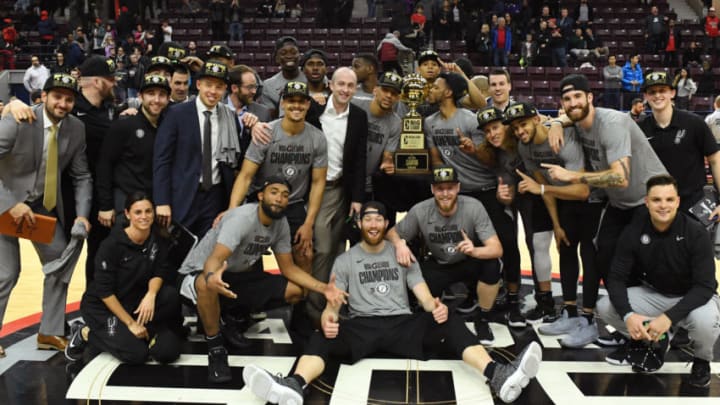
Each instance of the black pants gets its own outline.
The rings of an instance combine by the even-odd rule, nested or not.
[[[444,289],[456,282],[463,282],[467,284],[469,289],[474,292],[478,281],[491,285],[498,283],[501,275],[500,262],[496,259],[483,260],[472,258],[468,258],[460,262],[451,264],[440,264],[432,258],[421,263],[420,266],[425,280],[428,285],[432,295],[436,297],[440,297]]]
[[[608,203],[600,218],[596,239],[597,246],[597,269],[600,279],[605,281],[609,272],[612,260],[614,256],[617,241],[625,226],[630,223],[635,213],[640,206],[627,209],[622,209],[612,206]]]
[[[310,338],[305,354],[319,356],[326,362],[330,356],[354,363],[374,353],[381,352],[417,359],[425,359],[427,350],[449,349],[460,359],[462,354],[466,348],[477,344],[477,338],[468,329],[461,318],[450,314],[446,322],[440,324],[436,323],[431,313],[421,312],[407,315],[368,317],[359,317],[341,321],[338,336],[333,339],[326,338],[321,331],[316,331]]]
[[[560,271],[563,301],[577,301],[577,282],[579,277],[578,244],[580,247],[580,255],[583,266],[583,307],[594,308],[597,301],[600,277],[596,268],[597,253],[592,240],[595,236],[603,207],[603,203],[589,203],[585,201],[576,201],[558,200],[558,213],[560,223],[565,232],[571,246],[559,245]]]
[[[215,185],[207,190],[203,190],[199,187],[194,196],[192,203],[188,212],[183,219],[177,218],[178,221],[200,239],[201,239],[211,227],[214,220],[218,214],[227,208],[228,204],[226,193],[223,185]]]
[[[98,299],[84,296],[81,305],[81,313],[90,328],[89,343],[96,348],[109,353],[125,363],[134,364],[143,364],[151,355],[156,361],[166,363],[171,362],[179,357],[181,341],[175,332],[180,311],[180,301],[178,292],[173,286],[164,285],[159,291],[156,297],[154,318],[146,326],[150,340],[139,339]],[[140,301],[130,303],[122,303],[125,310],[132,316]]]

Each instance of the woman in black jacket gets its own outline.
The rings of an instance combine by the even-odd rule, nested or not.
[[[132,364],[143,364],[149,356],[162,363],[172,362],[180,356],[180,339],[174,332],[180,329],[180,302],[178,292],[167,280],[173,275],[167,260],[170,239],[162,237],[154,227],[154,206],[145,192],[134,192],[129,195],[126,201],[124,214],[129,223],[127,227],[113,227],[109,237],[102,242],[95,259],[96,269],[94,279],[83,296],[80,309],[87,326],[79,323],[73,327],[73,333],[66,349],[66,357],[72,361],[81,359],[86,342],[98,350],[108,352],[124,362]]]

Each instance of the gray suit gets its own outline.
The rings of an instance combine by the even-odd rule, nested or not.
[[[43,103],[33,108],[38,119],[32,123],[17,124],[10,114],[0,121],[0,213],[7,211],[18,203],[24,202],[29,203],[31,199],[42,204],[42,195],[36,195],[38,190],[42,193],[45,173],[41,169],[41,163],[47,158],[43,154],[44,132]],[[60,173],[67,170],[73,180],[77,215],[86,217],[89,215],[92,195],[92,182],[87,163],[84,124],[76,117],[68,115],[62,122],[57,135],[58,157],[57,196],[57,206],[51,215],[57,215],[59,223],[56,227],[54,238],[50,244],[33,243],[42,265],[59,257],[67,245],[67,238],[63,231],[63,225],[68,219],[64,218],[61,179]],[[67,294],[67,284],[63,282],[55,275],[45,275],[43,292],[43,313],[39,333],[47,335],[64,335],[64,312]],[[0,234],[0,310],[0,323],[4,317],[9,296],[18,279],[20,271],[20,259],[19,244],[17,238]]]

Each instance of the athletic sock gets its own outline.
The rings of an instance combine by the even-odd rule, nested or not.
[[[564,308],[567,311],[568,317],[572,318],[578,316],[577,305],[573,304],[565,304]]]
[[[582,314],[582,315],[588,322],[588,324],[592,324],[594,317],[594,313],[592,312],[587,312],[583,311]]]
[[[225,345],[224,339],[221,333],[219,333],[213,336],[206,336],[206,340],[208,347],[208,351],[211,351],[213,349],[220,347],[224,347]]]
[[[479,320],[486,322],[489,322],[489,319],[490,309],[488,309],[480,308]]]
[[[538,292],[537,296],[539,299],[539,303],[541,303],[546,306],[550,307],[550,306],[554,307],[554,301],[552,295],[552,291],[540,291],[542,292]]]
[[[299,374],[295,374],[291,376],[288,377],[298,382],[300,386],[304,389],[306,387],[307,383],[305,379],[300,375]]]
[[[483,375],[489,380],[491,380],[494,374],[495,369],[497,364],[495,361],[491,361],[486,367],[484,371],[483,370]]]
[[[508,292],[508,298],[507,300],[508,304],[512,305],[516,305],[519,304],[519,296],[517,292],[511,293],[512,292]]]

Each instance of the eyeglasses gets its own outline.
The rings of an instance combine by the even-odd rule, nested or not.
[[[252,85],[248,85],[240,86],[244,89],[250,91],[256,90],[260,87],[256,84],[250,84]]]

